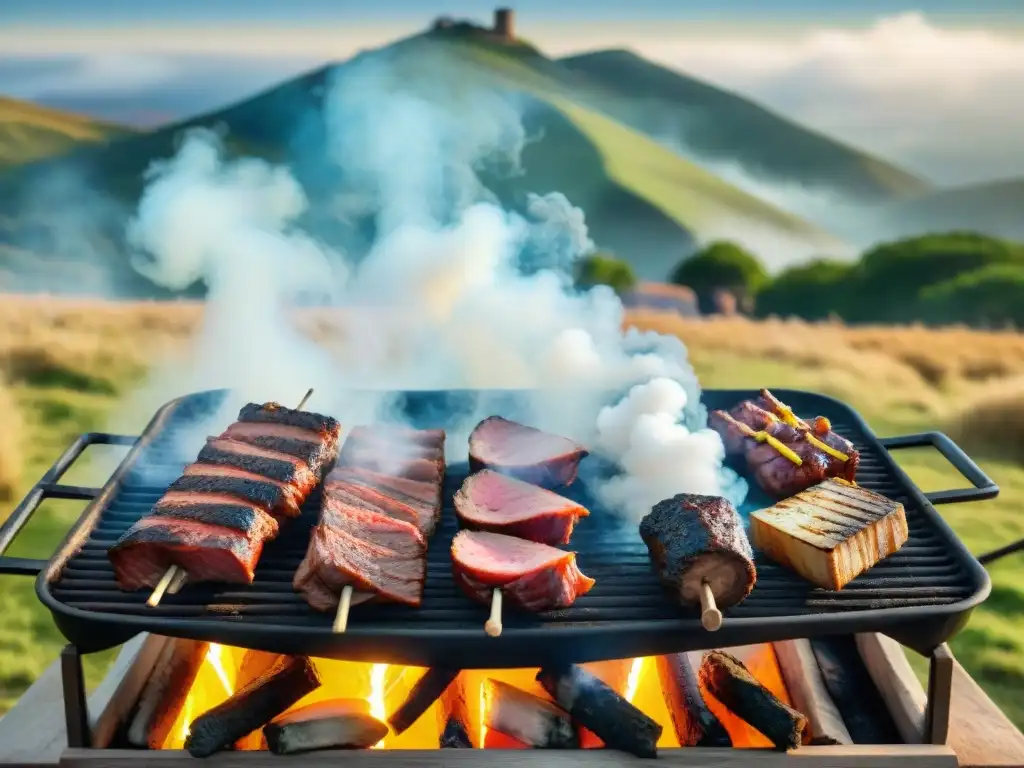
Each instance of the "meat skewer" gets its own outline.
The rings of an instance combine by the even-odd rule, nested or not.
[[[679,494],[655,505],[640,523],[640,534],[646,545],[660,580],[684,604],[700,604],[702,624],[707,631],[715,631],[721,627],[722,618],[719,606],[726,607],[739,603],[750,593],[756,581],[753,553],[741,519],[732,504],[720,497],[691,494]]]
[[[165,594],[177,594],[188,580],[188,573],[177,565],[170,565],[147,600],[147,606],[156,608]],[[306,393],[295,410],[300,411],[315,391],[311,387]],[[205,447],[199,457],[203,457],[203,452],[208,450],[210,443]]]

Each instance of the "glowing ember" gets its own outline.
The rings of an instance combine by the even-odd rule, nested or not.
[[[222,646],[211,642],[205,660],[210,665],[223,686],[227,696],[231,696],[233,692],[233,687],[223,661],[222,654]]]
[[[626,700],[632,703],[639,687],[645,664],[647,658],[637,658],[633,660],[629,673],[625,690],[623,695]]]
[[[386,710],[385,695],[385,686],[388,664],[373,664],[370,673],[370,694],[368,698],[371,715],[381,722],[386,722],[388,714]],[[378,749],[383,748],[386,740],[382,738],[373,748]]]

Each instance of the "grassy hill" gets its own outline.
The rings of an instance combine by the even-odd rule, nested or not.
[[[888,205],[878,213],[878,227],[888,235],[895,237],[926,231],[975,230],[992,236],[1024,241],[1024,218],[1020,215],[1024,206],[1024,179],[1011,179],[938,191]]]
[[[0,97],[0,167],[35,161],[61,154],[84,143],[102,143],[131,134],[131,129],[73,114],[47,108],[28,102]]]
[[[430,34],[407,39],[340,64],[320,68],[225,108],[159,130],[122,139],[111,146],[82,149],[55,163],[38,163],[19,170],[8,184],[24,187],[45,178],[56,167],[72,164],[91,192],[99,191],[120,201],[133,201],[141,191],[143,173],[153,160],[171,155],[182,130],[192,127],[216,127],[227,133],[232,151],[289,163],[315,203],[306,223],[327,227],[322,204],[346,172],[330,163],[330,142],[321,115],[324,96],[335,78],[373,61],[383,65],[392,85],[443,98],[481,88],[515,94],[531,141],[523,151],[523,173],[512,178],[483,174],[487,184],[508,208],[522,209],[527,193],[561,192],[586,212],[593,240],[632,262],[641,278],[661,279],[699,242],[726,236],[753,239],[748,245],[758,249],[758,238],[771,241],[774,250],[790,261],[815,252],[841,253],[845,247],[831,235],[726,183],[638,131],[595,109],[590,99],[581,99],[566,69],[527,45],[505,46],[469,36]],[[325,239],[342,238],[352,251],[352,239],[365,243],[369,237],[366,221],[344,231],[332,230]]]
[[[616,119],[648,134],[676,144],[704,161],[741,164],[747,171],[776,181],[830,187],[853,197],[871,201],[898,199],[930,190],[929,183],[897,167],[791,121],[743,97],[653,63],[628,50],[606,50],[560,59],[558,64],[581,78],[581,85],[598,84],[606,89],[610,98],[602,99],[604,110]]]

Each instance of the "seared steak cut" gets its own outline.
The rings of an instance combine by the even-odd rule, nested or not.
[[[588,455],[588,451],[569,439],[555,435],[496,416],[485,418],[476,426],[469,438],[469,458],[471,471],[475,472],[485,468],[542,486],[568,486],[576,479],[579,462]]]

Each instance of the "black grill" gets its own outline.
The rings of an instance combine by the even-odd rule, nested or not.
[[[185,462],[168,453],[176,433],[190,427],[216,408],[225,392],[194,394],[165,406],[41,575],[36,589],[66,637],[85,652],[112,647],[142,630],[270,651],[368,661],[472,668],[534,666],[547,661],[583,662],[832,634],[879,630],[924,653],[954,636],[991,588],[987,574],[943,522],[930,503],[895,464],[885,448],[933,443],[978,487],[935,496],[943,502],[992,497],[998,490],[946,437],[936,434],[879,441],[849,407],[824,396],[781,390],[776,393],[803,416],[823,415],[862,451],[858,483],[905,504],[911,537],[903,548],[837,593],[818,589],[792,573],[759,557],[757,586],[744,602],[726,611],[722,629],[712,634],[701,629],[697,610],[679,607],[659,586],[635,527],[624,528],[580,486],[568,492],[593,511],[577,528],[572,541],[582,571],[597,580],[595,588],[567,610],[534,616],[505,611],[503,635],[491,639],[482,630],[488,609],[467,600],[451,580],[448,547],[457,528],[450,498],[466,476],[466,465],[448,465],[444,522],[430,546],[423,608],[366,605],[353,608],[346,634],[331,633],[331,616],[311,611],[290,583],[317,517],[319,494],[308,500],[301,518],[288,524],[280,537],[265,549],[252,586],[190,585],[152,609],[144,605],[149,592],[125,593],[118,589],[105,551],[133,522],[146,514]],[[404,394],[406,412],[419,426],[445,426],[439,415],[468,408],[473,392]],[[708,391],[703,399],[710,408],[727,407],[754,394],[740,391]],[[746,509],[769,503],[753,490]]]

